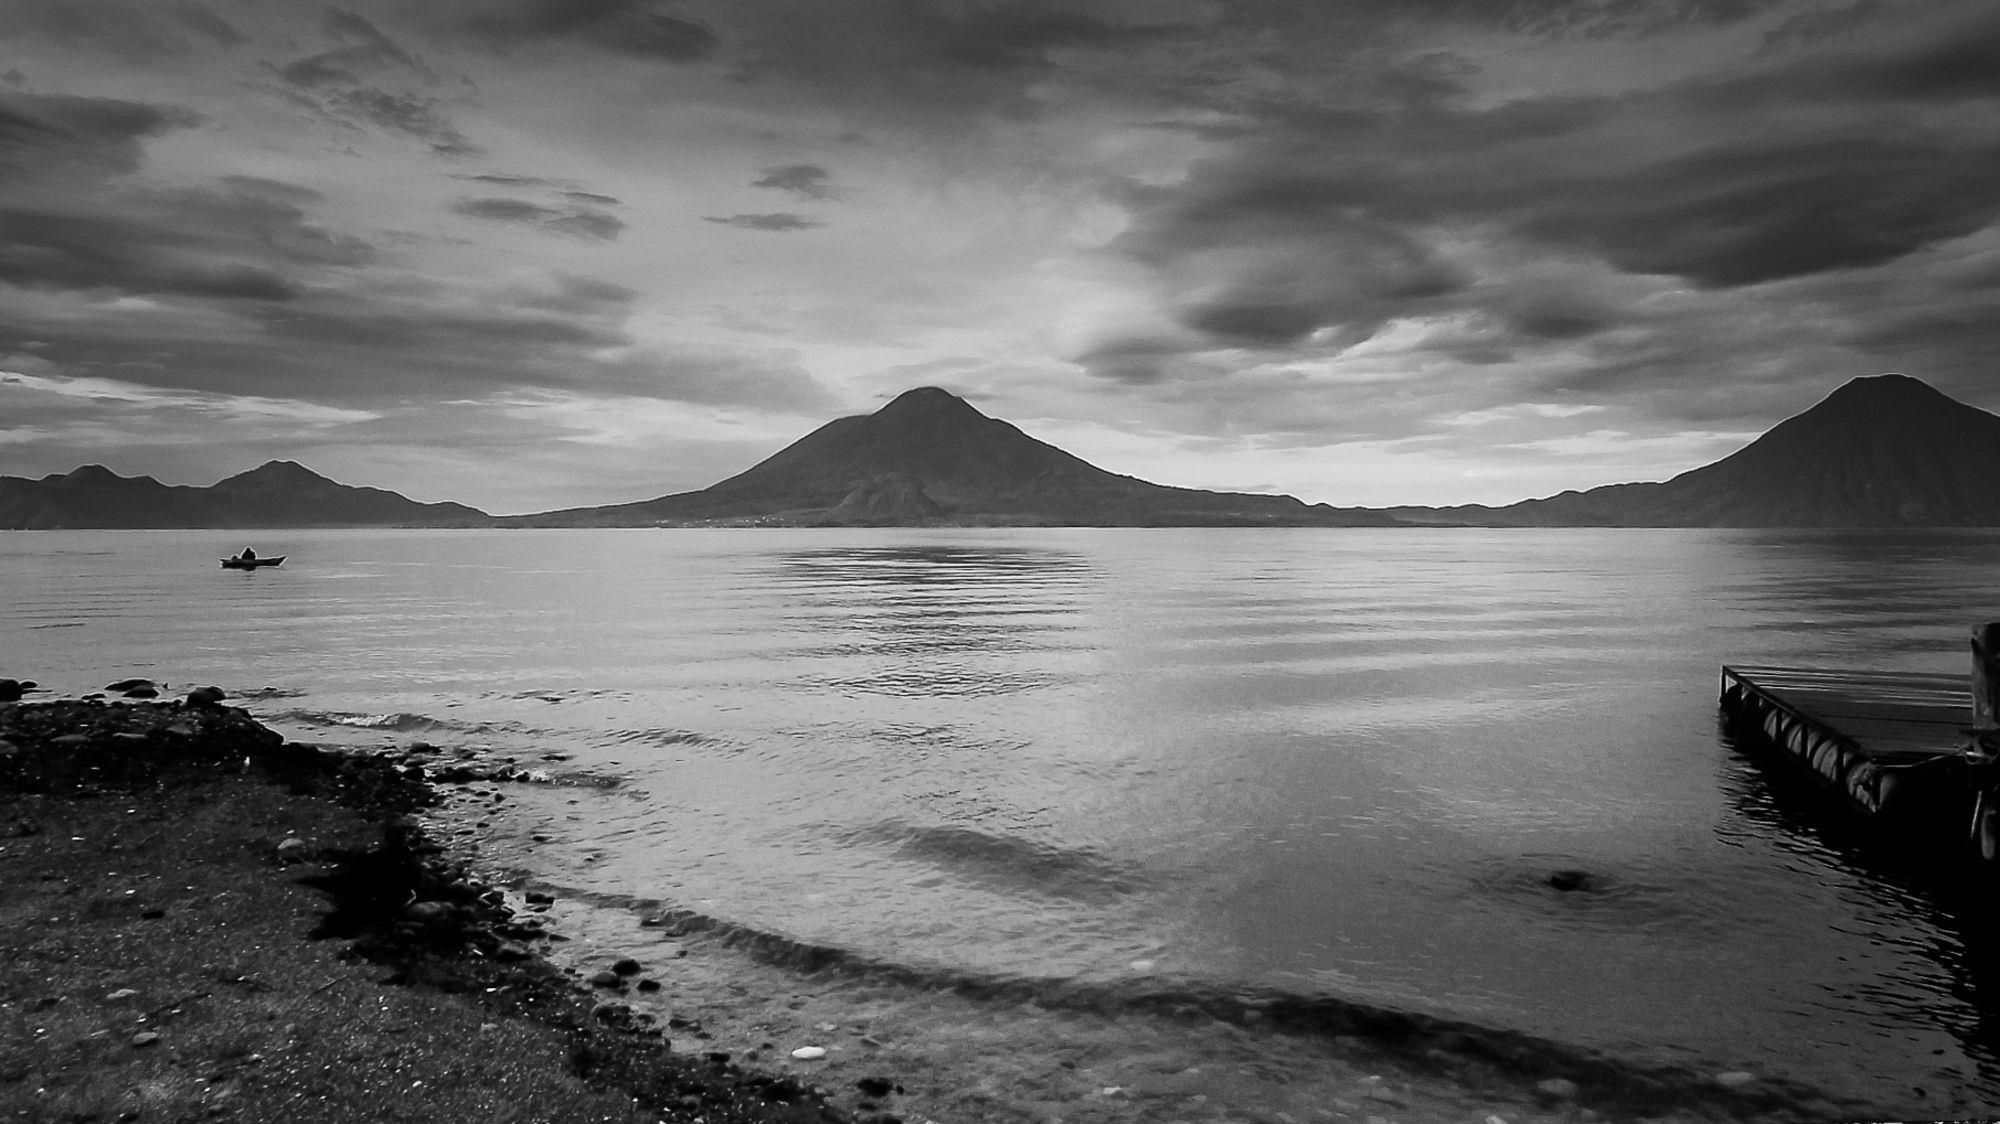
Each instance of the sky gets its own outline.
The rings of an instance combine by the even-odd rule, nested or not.
[[[283,457],[342,481],[509,514],[635,500],[702,487],[748,467],[833,417],[872,411],[906,388],[932,384],[1102,467],[1166,484],[1289,494],[1338,505],[1494,503],[1676,473],[1721,457],[1855,377],[1901,370],[1986,410],[2000,400],[2000,5],[1981,0],[660,0],[0,0],[0,475],[39,477],[88,463],[198,485]]]

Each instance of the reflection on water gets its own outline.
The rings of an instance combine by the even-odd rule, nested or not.
[[[622,776],[613,794],[521,792],[510,813],[591,853],[588,864],[534,851],[542,876],[583,891],[676,903],[757,933],[938,979],[1004,977],[1034,986],[1165,996],[1259,990],[1312,1009],[1413,1011],[1642,1062],[1783,1076],[1896,1108],[1999,1105],[1989,916],[1845,839],[1716,735],[1716,672],[1724,661],[1961,671],[1967,625],[2000,615],[2000,534],[1440,530],[1144,531],[311,532],[280,544],[293,559],[251,582],[217,580],[213,536],[70,534],[0,537],[11,600],[0,611],[12,673],[82,692],[128,674],[217,682],[303,736],[367,745],[424,740]]]
[[[1073,552],[1002,546],[879,546],[852,545],[834,548],[791,551],[777,556],[773,584],[789,598],[787,621],[823,637],[788,654],[815,667],[791,684],[797,690],[913,697],[1021,694],[1052,685],[1055,672],[1027,665],[1021,657],[1059,647],[1061,633],[1075,628],[1069,617],[1088,595],[1092,574],[1086,559]]]

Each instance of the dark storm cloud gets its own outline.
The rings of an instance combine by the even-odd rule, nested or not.
[[[129,62],[145,64],[187,54],[203,43],[229,48],[245,41],[240,31],[201,0],[10,0],[0,6],[0,40],[13,40],[36,35],[66,47],[107,52]]]
[[[102,290],[141,295],[174,295],[232,300],[289,300],[299,295],[299,287],[267,267],[210,256],[180,245],[180,232],[112,216],[84,216],[0,207],[0,218],[11,231],[0,248],[0,282],[25,288],[69,290]]]
[[[292,301],[304,292],[305,280],[324,267],[363,267],[375,261],[376,249],[366,241],[329,231],[308,221],[304,207],[319,199],[310,189],[254,177],[226,177],[217,188],[134,190],[100,200],[75,200],[70,210],[57,201],[24,206],[0,197],[0,214],[7,234],[0,238],[0,280],[27,288],[260,301]]]
[[[493,0],[474,9],[462,22],[465,29],[503,46],[548,39],[565,39],[648,60],[672,63],[691,63],[709,58],[719,45],[713,32],[695,21],[670,14],[666,5],[649,0]]]
[[[739,214],[731,216],[707,216],[704,221],[744,229],[780,233],[801,231],[820,227],[824,224],[816,220],[793,213],[767,213],[763,214]]]
[[[1736,290],[1885,267],[2000,221],[2000,132],[1990,126],[2000,108],[2000,13],[1969,18],[1919,27],[1860,49],[1839,44],[1773,58],[1751,73],[1617,95],[1523,98],[1484,108],[1432,97],[1340,103],[1268,97],[1217,141],[1225,152],[1169,187],[1124,188],[1117,195],[1134,217],[1110,248],[1149,268],[1167,293],[1176,319],[1200,337],[1184,347],[1337,348],[1367,337],[1400,316],[1475,316],[1512,334],[1487,337],[1459,358],[1504,357],[1542,341],[1583,341],[1631,321],[1631,308],[1537,290],[1493,262],[1537,258],[1575,261],[1706,290]],[[1172,368],[1169,337],[1154,357],[1127,347],[1092,349],[1086,364],[1102,377],[1126,382]],[[1736,18],[1707,9],[1687,18]]]
[[[1363,338],[1389,317],[1461,288],[1466,279],[1419,240],[1389,225],[1352,218],[1338,190],[1330,197],[1295,184],[1247,184],[1237,193],[1157,209],[1113,242],[1112,247],[1152,267],[1166,283],[1177,316],[1183,324],[1228,343],[1262,347],[1290,344],[1322,328],[1339,328]]]
[[[794,164],[764,169],[761,178],[751,182],[751,186],[782,191],[806,200],[821,201],[835,197],[837,192],[831,185],[829,171],[821,166],[808,164]]]
[[[59,182],[82,186],[137,170],[142,158],[140,140],[199,123],[199,117],[187,109],[114,99],[0,92],[0,168],[8,173],[0,182],[0,193],[10,193],[37,182]]]
[[[23,288],[182,296],[201,299],[283,301],[298,297],[301,287],[286,274],[289,263],[352,260],[371,251],[364,244],[345,242],[303,221],[301,189],[250,177],[236,177],[217,189],[112,191],[112,186],[140,169],[143,139],[196,123],[193,115],[178,109],[117,100],[0,93],[0,218],[0,281]]]
[[[585,208],[555,208],[520,200],[492,197],[462,200],[451,207],[455,213],[482,220],[520,225],[558,234],[602,240],[615,239],[626,226],[623,221],[607,213]]]
[[[1518,229],[1531,237],[1592,250],[1627,272],[1676,274],[1705,287],[1728,288],[1892,261],[1936,242],[1974,232],[2000,216],[2000,198],[1986,186],[2000,181],[2000,146],[1971,146],[1945,137],[1832,138],[1801,144],[1761,141],[1716,148],[1661,163],[1604,184],[1605,193],[1573,192],[1567,208],[1527,216]]]

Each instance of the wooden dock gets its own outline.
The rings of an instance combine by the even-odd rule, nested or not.
[[[1961,676],[1761,666],[1726,666],[1721,671],[1721,704],[1735,735],[1763,743],[1804,767],[1842,797],[1852,810],[1901,834],[1921,834],[2000,855],[2000,801],[1992,800],[1992,757],[1973,752],[1974,686],[1971,677]]]

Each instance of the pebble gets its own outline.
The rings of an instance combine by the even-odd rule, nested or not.
[[[161,1034],[154,1032],[148,1031],[136,1034],[131,1041],[132,1046],[136,1048],[142,1048],[155,1045],[161,1040]]]
[[[105,686],[103,690],[109,692],[127,692],[141,688],[158,688],[152,680],[144,678],[126,678]]]
[[[308,847],[304,840],[294,836],[282,840],[275,848],[276,856],[282,861],[287,863],[300,861],[305,858]]]
[[[227,695],[221,688],[210,685],[195,688],[189,692],[185,699],[185,703],[190,706],[202,707],[219,705]]]
[[[429,900],[422,900],[411,903],[402,910],[404,919],[426,925],[439,924],[448,921],[451,915],[451,908],[447,903]]]
[[[137,990],[130,988],[122,988],[109,993],[106,997],[106,1001],[119,1001],[131,998],[140,994]]]
[[[611,971],[620,976],[629,976],[638,974],[642,969],[641,964],[635,959],[626,957],[619,959],[612,964]]]
[[[1579,1093],[1579,1086],[1573,1081],[1563,1078],[1549,1078],[1538,1083],[1535,1087],[1537,1093],[1546,1098],[1561,1100],[1574,1098]]]
[[[602,988],[617,988],[622,987],[624,982],[623,977],[614,972],[606,970],[598,972],[591,976],[589,982],[594,986]]]
[[[855,1087],[868,1096],[878,1098],[888,1097],[896,1088],[893,1082],[881,1077],[863,1077],[855,1082]]]
[[[531,950],[518,942],[507,941],[499,943],[493,954],[494,959],[504,962],[516,962],[531,958],[532,954]]]
[[[826,1048],[815,1046],[802,1046],[791,1051],[791,1057],[800,1060],[816,1060],[823,1059],[827,1053]]]
[[[1742,1089],[1756,1082],[1757,1078],[1754,1074],[1740,1070],[1720,1073],[1715,1076],[1716,1083],[1728,1089]]]
[[[524,900],[530,904],[552,904],[555,900],[552,894],[538,891],[527,891],[524,896]]]
[[[637,984],[637,990],[648,993],[660,991],[662,986],[658,980],[650,979],[642,979]]]

